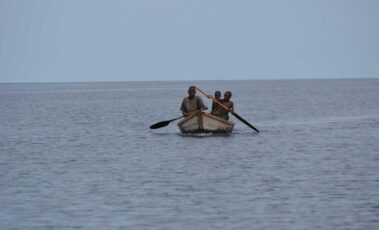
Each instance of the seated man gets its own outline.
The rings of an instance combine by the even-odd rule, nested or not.
[[[213,101],[212,104],[212,109],[211,114],[217,116],[219,116],[220,109],[220,105],[217,103]],[[216,100],[221,103],[221,93],[220,91],[216,91],[214,95]]]
[[[188,90],[188,94],[189,96],[184,98],[181,105],[181,110],[183,115],[187,116],[191,114],[193,112],[202,109],[206,110],[207,109],[208,109],[204,104],[202,100],[199,96],[195,96],[196,92],[196,90],[195,86],[190,86]]]
[[[234,111],[234,103],[229,99],[232,97],[232,93],[230,91],[226,91],[224,94],[224,98],[222,100],[222,104],[228,108],[229,110]],[[220,110],[219,117],[223,118],[225,120],[229,120],[229,111],[221,107]]]

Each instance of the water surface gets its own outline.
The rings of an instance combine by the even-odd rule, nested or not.
[[[0,84],[0,229],[262,229],[379,229],[379,79],[349,80],[228,81],[182,82],[147,82],[20,84]],[[195,83],[209,92],[232,90],[236,112],[262,131],[259,135],[233,117],[237,123],[231,136],[207,136],[197,137],[181,135],[175,123],[158,130],[147,129],[151,124],[180,116],[179,106],[189,86]],[[212,102],[203,97],[209,108]]]

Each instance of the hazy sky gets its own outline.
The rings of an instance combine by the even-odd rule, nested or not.
[[[0,0],[0,82],[113,81],[155,80],[248,79],[370,77],[379,77],[379,0],[228,0],[29,0]]]

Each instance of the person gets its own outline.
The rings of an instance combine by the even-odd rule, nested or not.
[[[213,101],[212,105],[212,109],[211,114],[217,116],[219,116],[220,109],[220,105],[217,103]],[[219,91],[215,91],[215,92],[214,96],[217,101],[221,103],[221,92]]]
[[[207,109],[208,109],[204,104],[202,100],[199,96],[196,96],[196,90],[195,86],[190,86],[188,90],[188,97],[183,98],[183,100],[181,106],[181,110],[183,115],[186,116],[190,115],[193,112],[202,109],[206,110]]]
[[[226,107],[231,111],[234,111],[234,103],[229,99],[232,97],[232,93],[230,91],[226,91],[224,94],[224,98],[222,100],[222,104]],[[229,111],[224,109],[222,106],[220,109],[219,117],[223,118],[225,120],[229,120]]]

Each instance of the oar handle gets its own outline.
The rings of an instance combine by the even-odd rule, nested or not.
[[[221,106],[221,107],[230,112],[238,119],[245,124],[259,133],[260,131],[257,129],[247,121],[244,119],[239,115],[230,109],[228,108],[213,97],[210,95],[209,95],[199,88],[195,86],[195,88],[205,95],[207,97]]]
[[[195,87],[195,88],[205,95],[207,97],[218,104],[219,105],[226,110],[230,112],[232,112],[232,110],[227,107],[220,102],[215,98],[205,92],[196,86]]]

